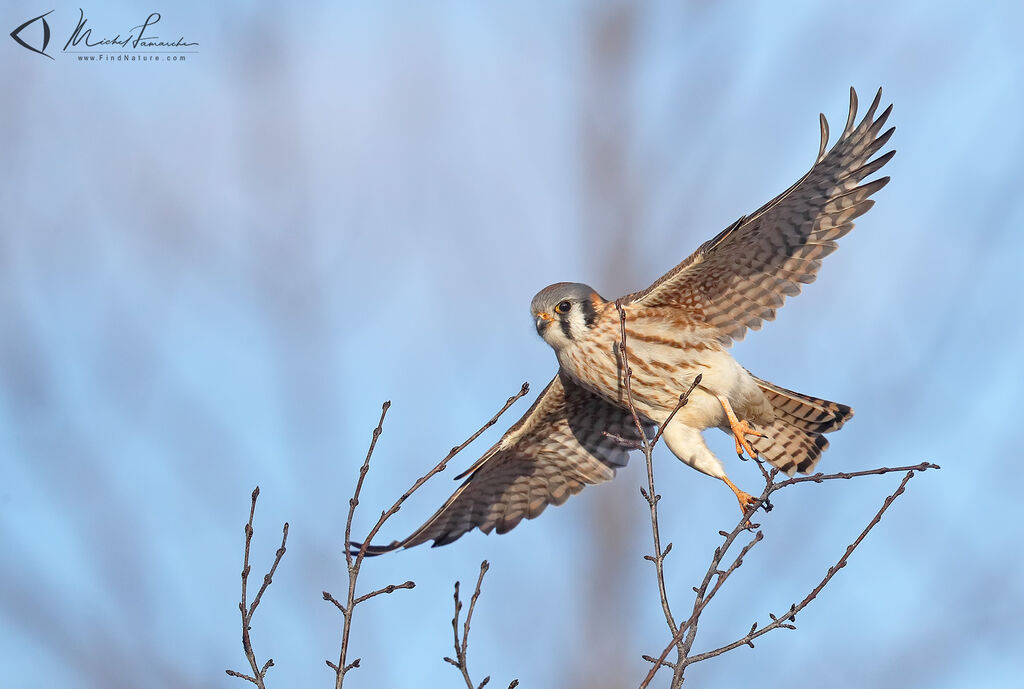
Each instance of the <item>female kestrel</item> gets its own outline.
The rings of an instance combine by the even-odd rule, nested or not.
[[[870,159],[889,140],[894,128],[879,134],[893,106],[874,117],[882,95],[880,89],[862,121],[855,126],[857,95],[851,87],[849,118],[837,143],[827,153],[828,125],[822,114],[820,151],[810,171],[790,188],[749,216],[740,218],[648,288],[618,300],[624,310],[634,409],[649,429],[664,423],[697,373],[702,380],[662,434],[668,447],[683,462],[728,484],[745,510],[753,499],[730,482],[722,464],[705,444],[701,432],[713,426],[734,434],[738,454],[758,455],[787,474],[811,472],[828,444],[823,434],[839,429],[854,413],[850,407],[790,391],[754,376],[729,355],[729,345],[774,316],[786,297],[800,293],[801,284],[813,282],[822,260],[874,203],[869,197],[888,183],[888,176],[859,184],[889,161],[895,151]],[[436,546],[448,544],[474,528],[505,533],[525,518],[536,518],[548,504],[560,504],[587,485],[610,480],[627,459],[630,440],[640,440],[626,397],[619,355],[620,323],[616,302],[603,299],[590,286],[559,282],[540,291],[530,304],[538,332],[555,351],[560,369],[524,416],[490,450],[458,478],[468,477],[444,505],[409,537],[386,546],[367,546],[369,556],[430,541]]]

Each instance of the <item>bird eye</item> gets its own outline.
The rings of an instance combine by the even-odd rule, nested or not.
[[[560,314],[564,314],[569,312],[571,308],[571,304],[569,300],[563,300],[556,305],[555,311]]]

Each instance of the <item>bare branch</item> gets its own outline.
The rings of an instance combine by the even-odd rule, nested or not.
[[[795,629],[791,622],[795,620],[795,616],[809,604],[823,589],[838,571],[846,566],[848,559],[869,533],[879,522],[882,516],[894,501],[903,494],[909,481],[915,475],[914,471],[908,471],[905,475],[896,491],[885,499],[882,505],[868,524],[857,537],[846,549],[835,565],[829,568],[823,578],[799,603],[791,605],[786,612],[778,616],[770,614],[773,622],[757,630],[755,625],[747,635],[731,643],[713,650],[686,659],[685,664],[688,665],[711,658],[743,645],[753,646],[752,641],[774,629],[782,627]]]
[[[252,619],[265,592],[272,582],[273,576],[285,553],[289,526],[286,522],[283,527],[281,544],[276,553],[272,564],[251,604],[247,606],[247,592],[248,578],[251,568],[249,563],[252,537],[254,532],[253,527],[254,516],[259,490],[258,485],[252,493],[249,519],[244,529],[245,537],[243,564],[241,575],[241,600],[238,607],[241,615],[243,649],[253,672],[252,676],[233,670],[225,670],[226,674],[251,682],[261,689],[265,689],[265,677],[268,671],[274,664],[272,659],[268,659],[261,667],[257,661],[252,646],[250,635]]]
[[[258,686],[262,686],[262,679],[258,679],[237,671],[229,669],[225,670],[227,675],[243,679],[258,685]]]
[[[360,470],[353,496],[350,500],[345,529],[345,553],[348,576],[348,588],[346,602],[342,603],[327,591],[323,592],[324,600],[332,603],[343,615],[342,640],[337,663],[326,661],[336,674],[335,689],[341,689],[347,672],[359,665],[359,659],[346,664],[354,609],[358,605],[380,595],[390,594],[400,589],[412,589],[416,585],[412,580],[396,585],[389,585],[362,595],[356,595],[358,577],[367,549],[385,523],[397,512],[408,498],[434,476],[445,469],[451,460],[490,427],[517,401],[529,392],[529,385],[525,382],[518,393],[509,398],[496,414],[461,444],[455,447],[434,467],[414,482],[412,486],[397,499],[388,510],[384,511],[361,544],[355,545],[352,540],[352,524],[362,488],[376,444],[382,432],[384,421],[391,402],[384,402],[379,422],[373,431],[369,448]]]
[[[753,640],[775,629],[782,628],[794,629],[795,616],[819,594],[839,569],[845,566],[849,558],[889,507],[905,490],[907,484],[916,472],[940,468],[934,464],[925,462],[917,465],[891,468],[886,467],[849,473],[819,474],[774,482],[778,472],[775,468],[770,473],[761,468],[766,478],[765,489],[752,507],[731,532],[720,532],[725,540],[715,551],[708,569],[700,585],[694,588],[696,594],[692,616],[682,625],[658,658],[643,657],[654,665],[640,685],[640,689],[646,688],[662,666],[674,667],[673,688],[681,683],[683,672],[687,666],[727,652],[744,645],[754,647]],[[745,636],[714,650],[692,656],[689,653],[695,638],[700,615],[731,573],[742,564],[743,558],[764,536],[760,531],[743,548],[727,569],[719,569],[720,563],[739,534],[747,528],[746,522],[749,513],[765,502],[771,494],[784,488],[803,483],[820,483],[827,480],[846,479],[875,475],[880,475],[902,471],[907,472],[895,493],[886,498],[881,507],[857,538],[846,549],[836,564],[828,569],[824,577],[800,603],[791,605],[782,615],[770,615],[772,622],[759,629],[756,621]],[[666,656],[679,642],[682,638],[684,654],[677,664],[665,662]],[[714,584],[709,591],[712,580]]]
[[[404,493],[395,502],[388,510],[384,512],[356,551],[357,566],[364,556],[367,548],[385,522],[399,510],[404,502],[425,483],[435,475],[445,469],[450,461],[483,433],[497,422],[500,417],[517,401],[529,392],[529,384],[524,382],[519,392],[509,398],[500,410],[489,420],[460,445],[452,448],[446,457],[420,478]],[[346,530],[346,545],[350,556],[353,549],[347,546],[352,543],[350,529]],[[368,469],[369,455],[364,466]],[[361,468],[361,479],[365,472]],[[380,435],[376,429],[375,434]]]
[[[772,485],[771,493],[789,486],[807,482],[820,483],[824,481],[842,479],[846,480],[859,477],[909,471],[924,471],[928,469],[940,469],[940,465],[924,462],[916,465],[895,467],[884,467],[852,472],[841,472],[830,474],[817,473],[817,474],[791,478]]]
[[[349,570],[353,565],[353,557],[348,545],[351,541],[351,529],[356,507],[359,502],[359,497],[376,444],[382,432],[383,423],[391,404],[390,400],[383,402],[380,419],[373,431],[371,441],[364,462],[360,468],[359,474],[353,496],[350,500],[345,529],[346,560]]]
[[[697,374],[686,391],[680,395],[677,404],[664,422],[660,426],[654,437],[651,441],[651,447],[653,448],[661,438],[668,425],[673,419],[679,410],[686,405],[693,390],[699,385],[702,380],[702,374]]]
[[[272,578],[276,570],[286,551],[286,543],[289,526],[287,522],[283,525],[282,534],[282,540],[281,545],[275,553],[275,559],[269,571],[265,576],[262,584],[251,604],[249,610],[249,619],[251,619],[262,598],[263,595],[272,582]]]
[[[640,685],[641,689],[646,688],[659,668],[664,665],[676,669],[685,667],[684,661],[694,641],[698,621],[704,609],[732,573],[741,565],[745,556],[764,537],[760,531],[747,543],[729,567],[723,571],[718,568],[724,556],[740,532],[747,531],[748,515],[744,514],[739,523],[730,533],[720,532],[725,538],[724,544],[715,549],[707,571],[698,587],[694,587],[695,599],[691,616],[678,630],[671,641],[656,660],[647,655],[643,658],[654,664]],[[682,653],[679,664],[669,663],[664,660],[672,649],[679,645],[682,640]],[[715,585],[708,594],[708,587],[716,577]]]
[[[701,380],[701,375],[697,375],[687,390],[680,396],[678,404],[660,427],[652,441],[648,439],[634,404],[631,384],[632,372],[629,361],[625,312],[620,301],[616,301],[616,308],[619,314],[620,326],[619,359],[629,409],[631,413],[641,441],[641,448],[645,458],[648,482],[647,489],[641,488],[641,493],[649,505],[654,549],[654,554],[644,558],[654,563],[660,600],[667,624],[674,640],[678,637],[678,629],[669,603],[664,574],[664,560],[672,546],[671,542],[663,551],[662,546],[658,521],[657,504],[660,498],[655,489],[652,454],[654,445],[661,436],[668,424],[680,409],[687,404],[689,396]],[[675,640],[680,660],[684,657],[681,641]]]
[[[392,593],[396,590],[401,589],[411,589],[415,588],[415,582],[410,580],[401,584],[393,585],[389,585],[382,588],[363,595],[354,600],[353,605],[356,605],[379,595]]]
[[[330,602],[334,605],[344,614],[345,612],[345,607],[331,594],[326,590],[322,592],[323,600]]]
[[[359,665],[359,659],[347,664],[347,657],[355,598],[356,583],[360,563],[365,550],[361,551],[354,559],[348,547],[351,537],[351,529],[355,511],[375,446],[382,432],[384,419],[391,405],[390,401],[384,401],[377,426],[373,430],[370,444],[365,458],[360,470],[353,496],[350,500],[345,529],[345,554],[349,580],[347,604],[342,606],[328,591],[323,591],[324,599],[332,602],[343,614],[342,638],[338,663],[326,662],[336,673],[336,689],[341,689],[346,673]]]
[[[474,686],[469,674],[467,665],[468,643],[471,621],[475,606],[480,595],[482,582],[485,574],[489,568],[489,563],[485,560],[481,563],[480,570],[474,591],[471,597],[463,627],[461,641],[459,631],[459,620],[462,608],[462,603],[459,596],[460,588],[460,582],[455,582],[454,589],[454,613],[452,624],[454,643],[455,659],[445,656],[444,660],[459,670],[468,689],[482,689],[490,680],[489,676],[485,677],[479,684]],[[516,679],[509,685],[509,689],[513,689],[520,682]]]

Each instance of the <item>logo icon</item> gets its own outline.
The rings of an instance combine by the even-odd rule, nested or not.
[[[10,35],[19,45],[31,51],[47,57],[53,60],[53,57],[45,53],[47,47],[50,39],[50,28],[45,17],[54,11],[51,11],[27,21],[12,31]],[[19,34],[28,27],[36,23],[41,21],[42,27],[42,45],[38,48],[31,45],[21,38]]]

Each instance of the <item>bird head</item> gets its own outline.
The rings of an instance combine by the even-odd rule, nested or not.
[[[593,327],[597,314],[597,309],[606,302],[590,287],[582,283],[563,283],[550,285],[539,292],[532,300],[531,310],[538,333],[557,352],[570,345],[585,334],[589,328]]]

